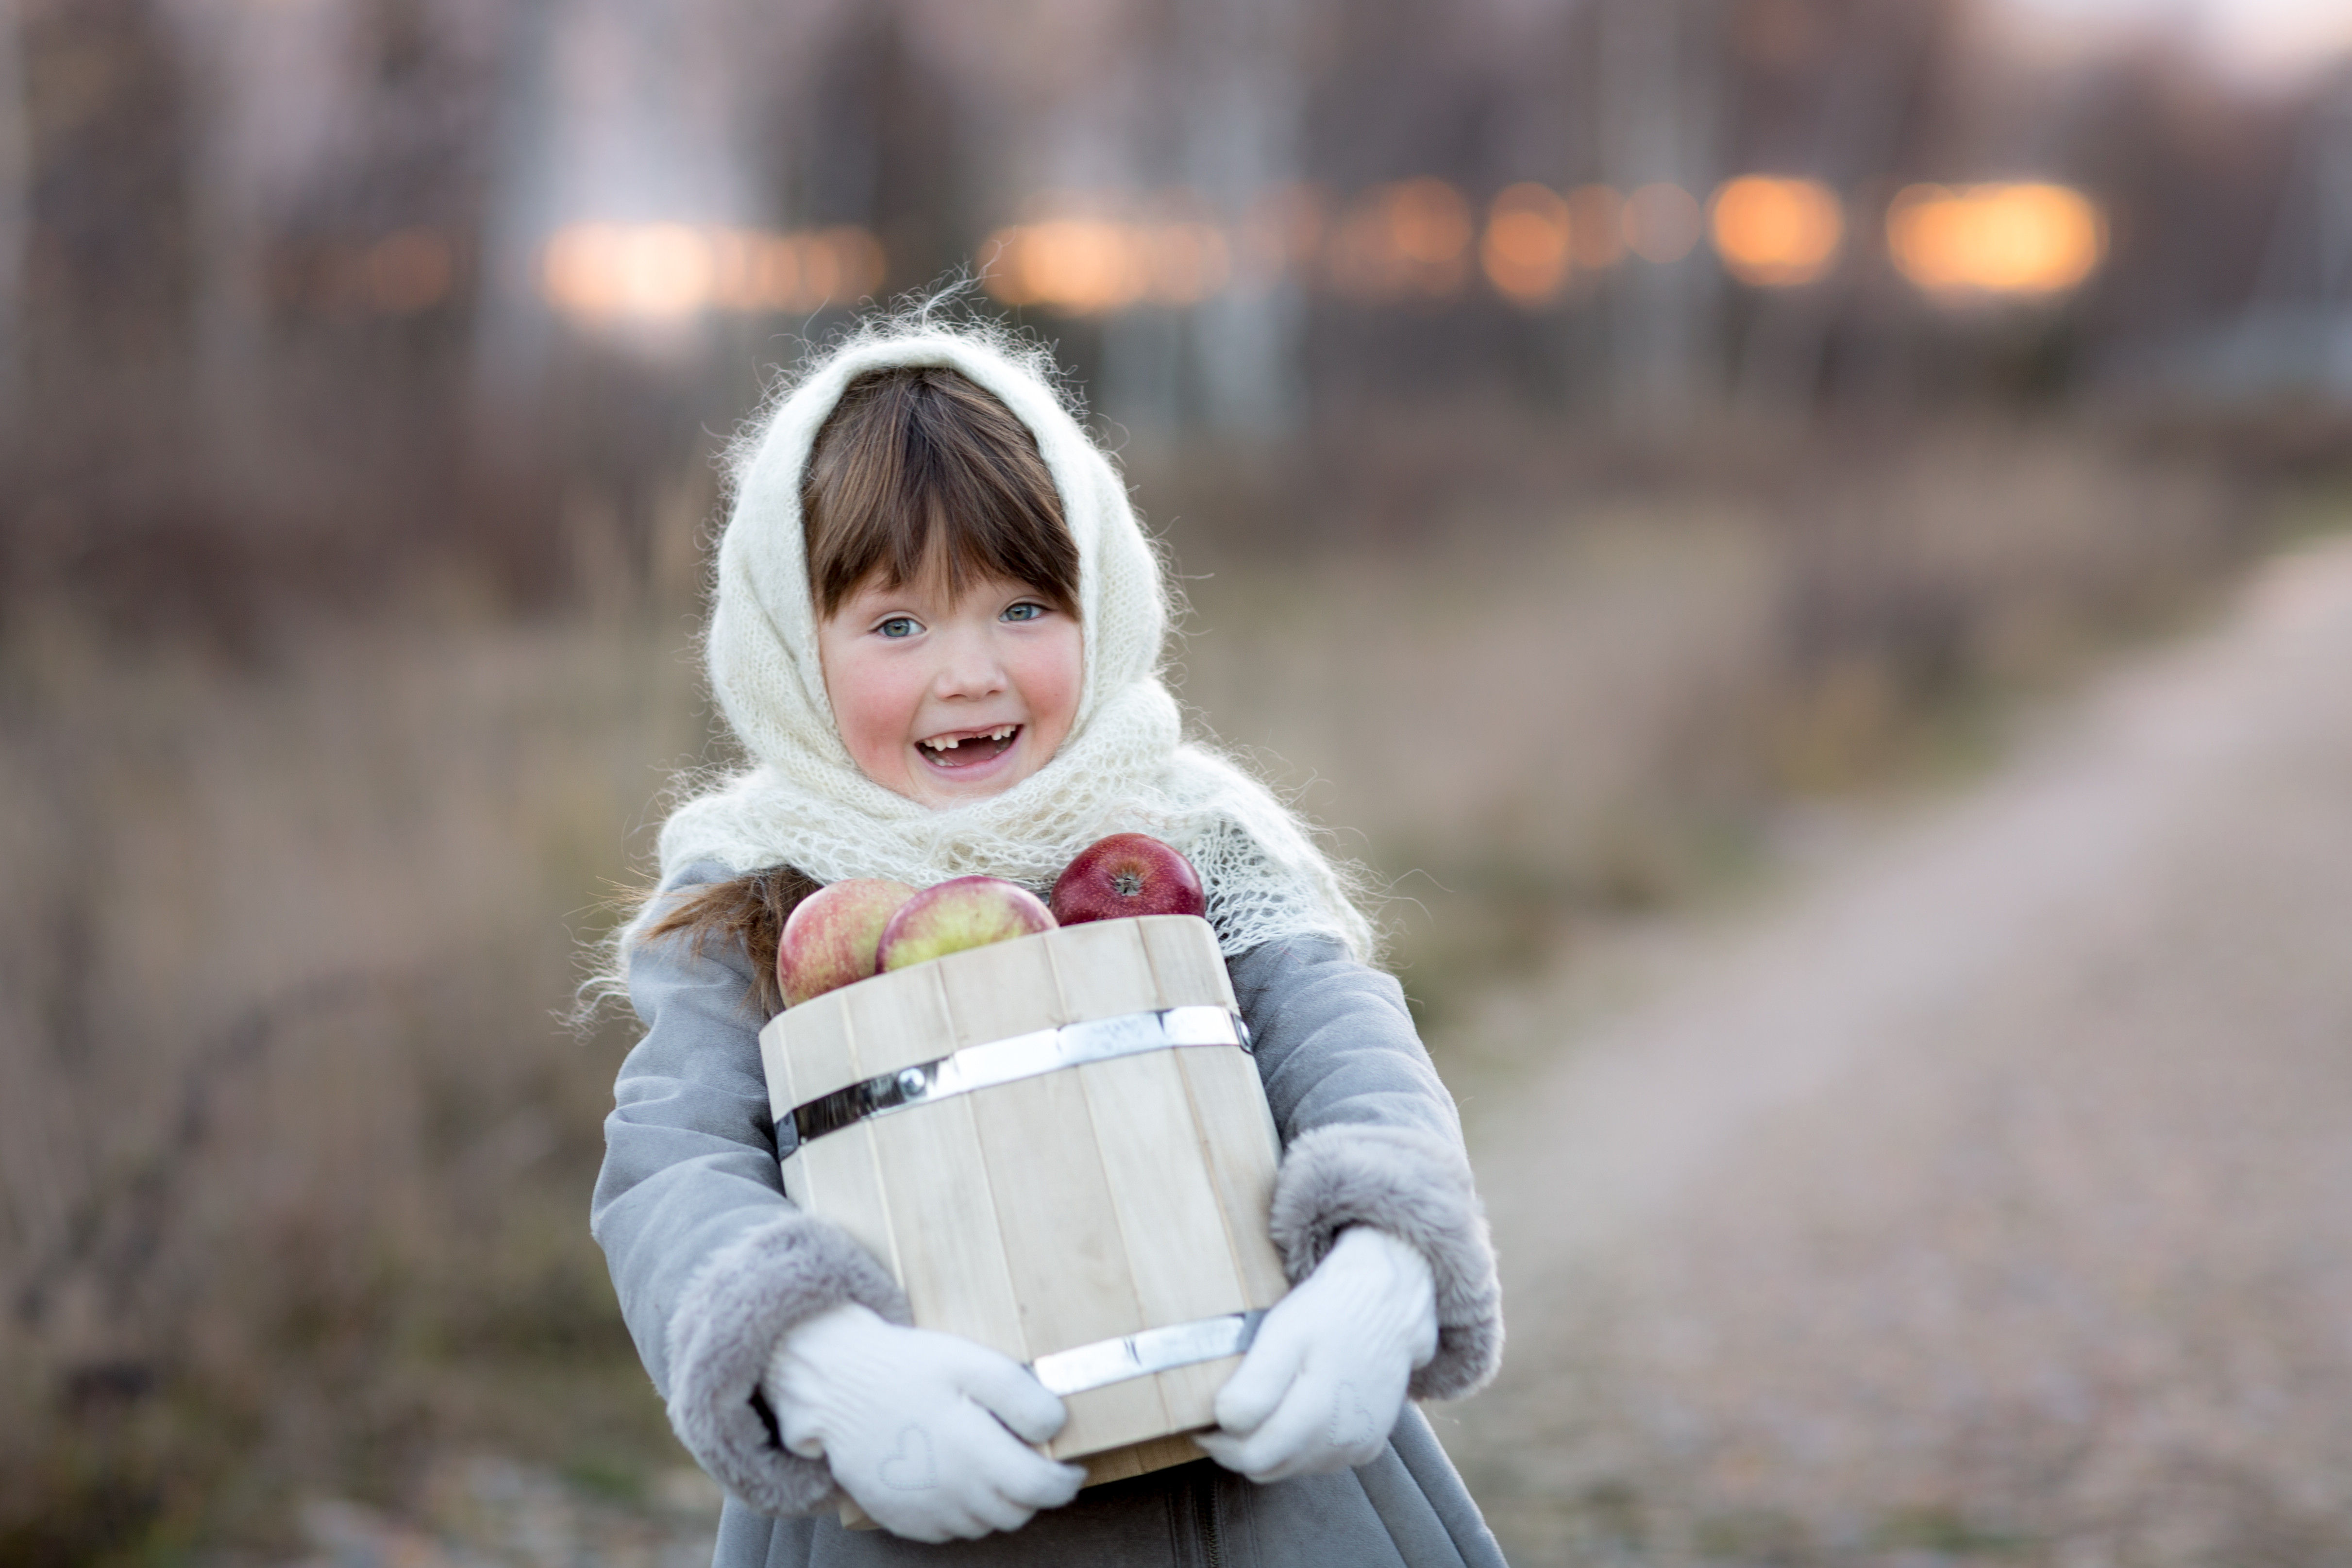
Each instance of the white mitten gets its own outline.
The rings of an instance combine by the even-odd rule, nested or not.
[[[1438,1337],[1432,1270],[1418,1249],[1381,1230],[1360,1226],[1346,1229],[1315,1270],[1269,1310],[1244,1362],[1214,1400],[1220,1429],[1195,1437],[1219,1464],[1260,1483],[1366,1464],[1380,1454],[1400,1415],[1411,1373],[1433,1357]]]
[[[1039,1509],[1060,1506],[1075,1497],[1086,1475],[1082,1467],[1054,1463],[1026,1445],[1049,1440],[1066,1420],[1062,1403],[1010,1358],[957,1336],[891,1325],[866,1307],[847,1303],[806,1319],[787,1332],[772,1355],[761,1384],[787,1449],[804,1458],[826,1459],[835,1479],[883,1529],[927,1543],[1018,1529]]]

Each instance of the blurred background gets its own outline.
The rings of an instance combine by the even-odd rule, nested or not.
[[[2298,1152],[2351,1145],[2341,1093],[2352,1000],[2291,976],[2352,971],[2342,905],[2215,904],[2231,942],[2267,956],[2199,995],[2215,1020],[2172,1057],[2276,1069],[2232,1142],[2175,1142],[2214,1094],[2184,1090],[2143,1162],[2104,1164],[2056,1133],[2076,1229],[2048,1223],[1969,1085],[2032,1085],[2047,1061],[1906,1080],[1909,1108],[1871,1151],[1840,1150],[1893,1100],[1809,1101],[1829,1119],[1755,1155],[1785,1179],[1738,1184],[1779,1213],[1843,1217],[1802,1237],[1750,1213],[1671,1211],[1672,1258],[1552,1269],[1570,1256],[1507,1112],[1628,1029],[1612,1020],[1682,994],[1727,921],[1769,928],[1809,878],[1868,879],[1934,803],[2000,798],[2027,733],[2101,731],[2068,705],[2238,624],[2226,606],[2274,558],[2352,521],[2352,13],[2328,0],[5,0],[0,5],[0,1559],[7,1563],[707,1562],[717,1493],[668,1438],[584,1230],[612,1073],[632,1036],[562,1024],[581,942],[644,878],[672,772],[724,759],[693,666],[704,551],[720,517],[716,453],[782,367],[874,303],[961,283],[1057,349],[1192,601],[1181,680],[1202,731],[1248,751],[1386,889],[1391,956],[1453,1079],[1503,1235],[1517,1341],[1507,1387],[1440,1426],[1520,1563],[2312,1563],[2352,1553],[2352,1442],[2301,1417],[2352,1357],[2352,1297],[2315,1294],[2348,1173]],[[1967,892],[1904,954],[1864,939],[1904,927],[1905,900],[1780,950],[1780,983],[1810,996],[1996,925],[2035,942],[2089,928]],[[2233,664],[2198,712],[2273,714],[2278,737],[2325,725],[2343,706],[2343,666],[2320,656]],[[2312,805],[2308,836],[2265,861],[2234,834],[2295,818],[2270,793],[2215,787],[2234,803],[2200,867],[2340,868],[2344,816]],[[1990,826],[1951,852],[2006,887],[2054,864],[2049,841]],[[2074,824],[2096,838],[2163,766],[2093,768]],[[2076,1074],[2078,1110],[2146,1074],[2123,1047]],[[2112,1196],[2220,1171],[2239,1182],[2169,1209]],[[2267,1035],[2229,984],[2305,997]],[[2147,935],[2164,974],[2194,971],[2203,938]],[[2340,750],[2276,774],[2352,786]],[[1881,1014],[1850,1024],[1873,1040],[1927,1041]],[[1747,1003],[1690,1032],[1737,1043]]]

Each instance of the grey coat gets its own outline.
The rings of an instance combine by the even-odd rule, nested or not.
[[[757,1384],[772,1347],[790,1326],[833,1305],[857,1300],[895,1321],[909,1321],[905,1298],[882,1267],[840,1230],[797,1209],[782,1194],[779,1146],[758,1054],[751,962],[738,945],[697,952],[675,939],[628,954],[630,994],[647,1033],[621,1067],[592,1215],[630,1331],[686,1447],[727,1489],[716,1568],[774,1568],[907,1563],[1062,1564],[1397,1564],[1501,1568],[1501,1554],[1419,1410],[1408,1405],[1381,1458],[1351,1471],[1256,1486],[1203,1461],[1094,1489],[1011,1534],[932,1547],[838,1525],[829,1472],[782,1449]],[[1430,1259],[1437,1289],[1440,1348],[1410,1387],[1413,1398],[1460,1397],[1493,1376],[1502,1344],[1499,1289],[1456,1118],[1391,977],[1349,960],[1335,942],[1305,938],[1265,944],[1229,963],[1285,1151],[1273,1205],[1272,1234],[1294,1281],[1312,1268],[1348,1224],[1370,1223],[1416,1245]],[[723,868],[704,863],[672,878],[666,893],[725,877]]]

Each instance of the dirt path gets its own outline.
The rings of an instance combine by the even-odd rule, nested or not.
[[[2001,774],[1618,988],[1585,972],[1478,1020],[1480,1049],[1553,1062],[1530,1089],[1471,1103],[1473,1136],[1506,1269],[1513,1344],[1504,1383],[1441,1426],[1517,1563],[2296,1563],[2352,1560],[2352,545],[2337,541],[2278,561],[2218,629],[2126,670],[2079,702]]]

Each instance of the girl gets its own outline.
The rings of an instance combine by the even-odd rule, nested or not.
[[[1414,1035],[1395,981],[1363,963],[1371,935],[1340,877],[1263,784],[1181,736],[1178,706],[1160,679],[1168,590],[1117,474],[1055,393],[1045,355],[997,332],[918,320],[869,326],[811,369],[741,449],[706,651],[712,690],[751,766],[676,810],[660,835],[661,887],[619,942],[632,1000],[647,1031],[621,1068],[592,1218],[631,1331],[688,1449],[728,1490],[716,1557],[720,1568],[886,1563],[1501,1564],[1492,1536],[1410,1398],[1460,1397],[1492,1377],[1502,1344],[1498,1287],[1453,1105]],[[1271,1230],[1294,1284],[1218,1398],[1205,1460],[1078,1492],[1083,1472],[1035,1452],[1064,1421],[1061,1405],[1014,1362],[966,1340],[914,1329],[890,1276],[844,1233],[788,1203],[779,1175],[793,1131],[772,1122],[755,1035],[781,1003],[772,974],[782,920],[800,895],[843,877],[889,877],[918,886],[982,873],[1043,888],[1087,843],[1129,829],[1174,843],[1198,868],[1284,1145]],[[845,1532],[833,1515],[844,1492],[885,1529]]]

